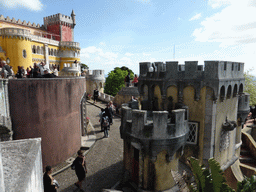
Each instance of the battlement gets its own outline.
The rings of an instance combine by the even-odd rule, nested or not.
[[[168,118],[168,111],[153,111],[153,115],[151,118],[146,110],[133,110],[126,106],[122,106],[122,115],[121,124],[120,128],[121,138],[129,142],[129,141],[138,144],[145,154],[146,152],[152,159],[156,159],[158,153],[164,150],[168,151],[167,152],[167,159],[171,160],[173,156],[179,149],[183,149],[185,145],[188,132],[188,119],[185,119],[189,116],[185,113],[189,113],[184,109],[178,109],[172,111],[174,118],[170,121]]]
[[[186,61],[184,65],[180,65],[175,61],[171,62],[171,61],[164,62],[153,62],[155,63],[147,62],[140,62],[140,78],[145,78],[145,77],[149,78],[170,79],[168,78],[177,79],[231,79],[229,78],[235,79],[244,78],[243,71],[244,73],[244,63],[237,62],[223,61],[205,61],[203,65],[198,65],[198,61]]]
[[[71,27],[73,27],[74,23],[74,21],[72,17],[73,16],[67,16],[59,13],[57,14],[45,17],[44,18],[44,26],[47,28],[48,25],[57,24],[63,25],[67,25]]]
[[[87,78],[93,80],[91,81],[96,80],[101,81],[105,81],[104,70],[88,70],[87,73]]]
[[[2,15],[0,15],[0,21],[4,21],[7,22],[21,25],[35,28],[41,28],[40,24],[36,24],[33,22],[32,24],[30,21],[28,22],[27,23],[25,19],[23,22],[19,19],[17,20],[14,18],[10,19],[10,18],[8,15],[6,18]]]
[[[172,121],[168,120],[168,111],[153,111],[153,117],[148,117],[147,111],[143,110],[133,110],[129,107],[123,106],[122,109],[122,119],[121,126],[123,129],[123,131],[128,133],[134,137],[138,138],[153,139],[170,139],[175,137],[179,137],[186,134],[188,129],[188,120],[185,118],[187,117],[185,109],[177,109],[172,111],[174,118]]]

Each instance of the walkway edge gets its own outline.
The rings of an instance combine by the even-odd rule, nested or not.
[[[84,152],[84,156],[86,156],[94,145],[95,145],[96,141],[95,129],[94,128],[92,124],[91,123],[90,121],[89,123],[93,131],[91,132],[94,134],[86,136],[85,136],[81,136],[81,141],[87,137],[88,140],[90,140],[90,146],[82,146],[81,144],[81,148],[84,147],[89,148]],[[70,157],[70,158],[64,162],[67,162],[69,160],[68,166],[67,164],[65,167],[64,167],[52,173],[52,176],[54,176],[64,171],[70,167],[71,167],[73,161],[71,162],[70,163],[70,159],[74,157]]]

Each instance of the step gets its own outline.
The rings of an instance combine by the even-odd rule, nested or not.
[[[251,156],[249,156],[241,155],[239,159],[241,163],[245,163],[246,165],[246,163],[255,164],[256,167],[256,160]]]
[[[245,156],[250,156],[250,154],[251,154],[249,150],[244,148],[241,148],[240,155]]]

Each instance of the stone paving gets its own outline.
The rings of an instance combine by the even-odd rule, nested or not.
[[[97,106],[91,104],[87,102],[87,113],[90,120],[95,129],[96,141],[94,145],[86,155],[87,168],[88,172],[86,177],[86,182],[83,183],[83,191],[90,192],[95,192],[102,191],[102,189],[109,189],[117,183],[120,179],[122,175],[123,165],[123,142],[120,136],[119,127],[121,122],[119,117],[114,116],[113,120],[113,124],[110,130],[110,138],[103,138],[104,134],[100,129],[99,118],[100,107],[105,107],[105,105],[97,102]],[[74,184],[77,180],[75,173],[75,171],[69,168],[53,177],[59,182],[60,186],[59,191],[67,192],[72,191],[76,192],[81,191],[74,186]]]

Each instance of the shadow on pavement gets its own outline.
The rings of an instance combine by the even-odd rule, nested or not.
[[[113,186],[122,178],[123,167],[123,163],[124,162],[120,161],[119,162],[112,165],[99,171],[96,173],[86,178],[86,182],[83,182],[83,188],[82,186],[83,191],[88,192],[101,192],[103,188],[104,189],[109,189]],[[65,189],[61,190],[61,192],[78,192],[80,191],[73,183],[72,185]]]

